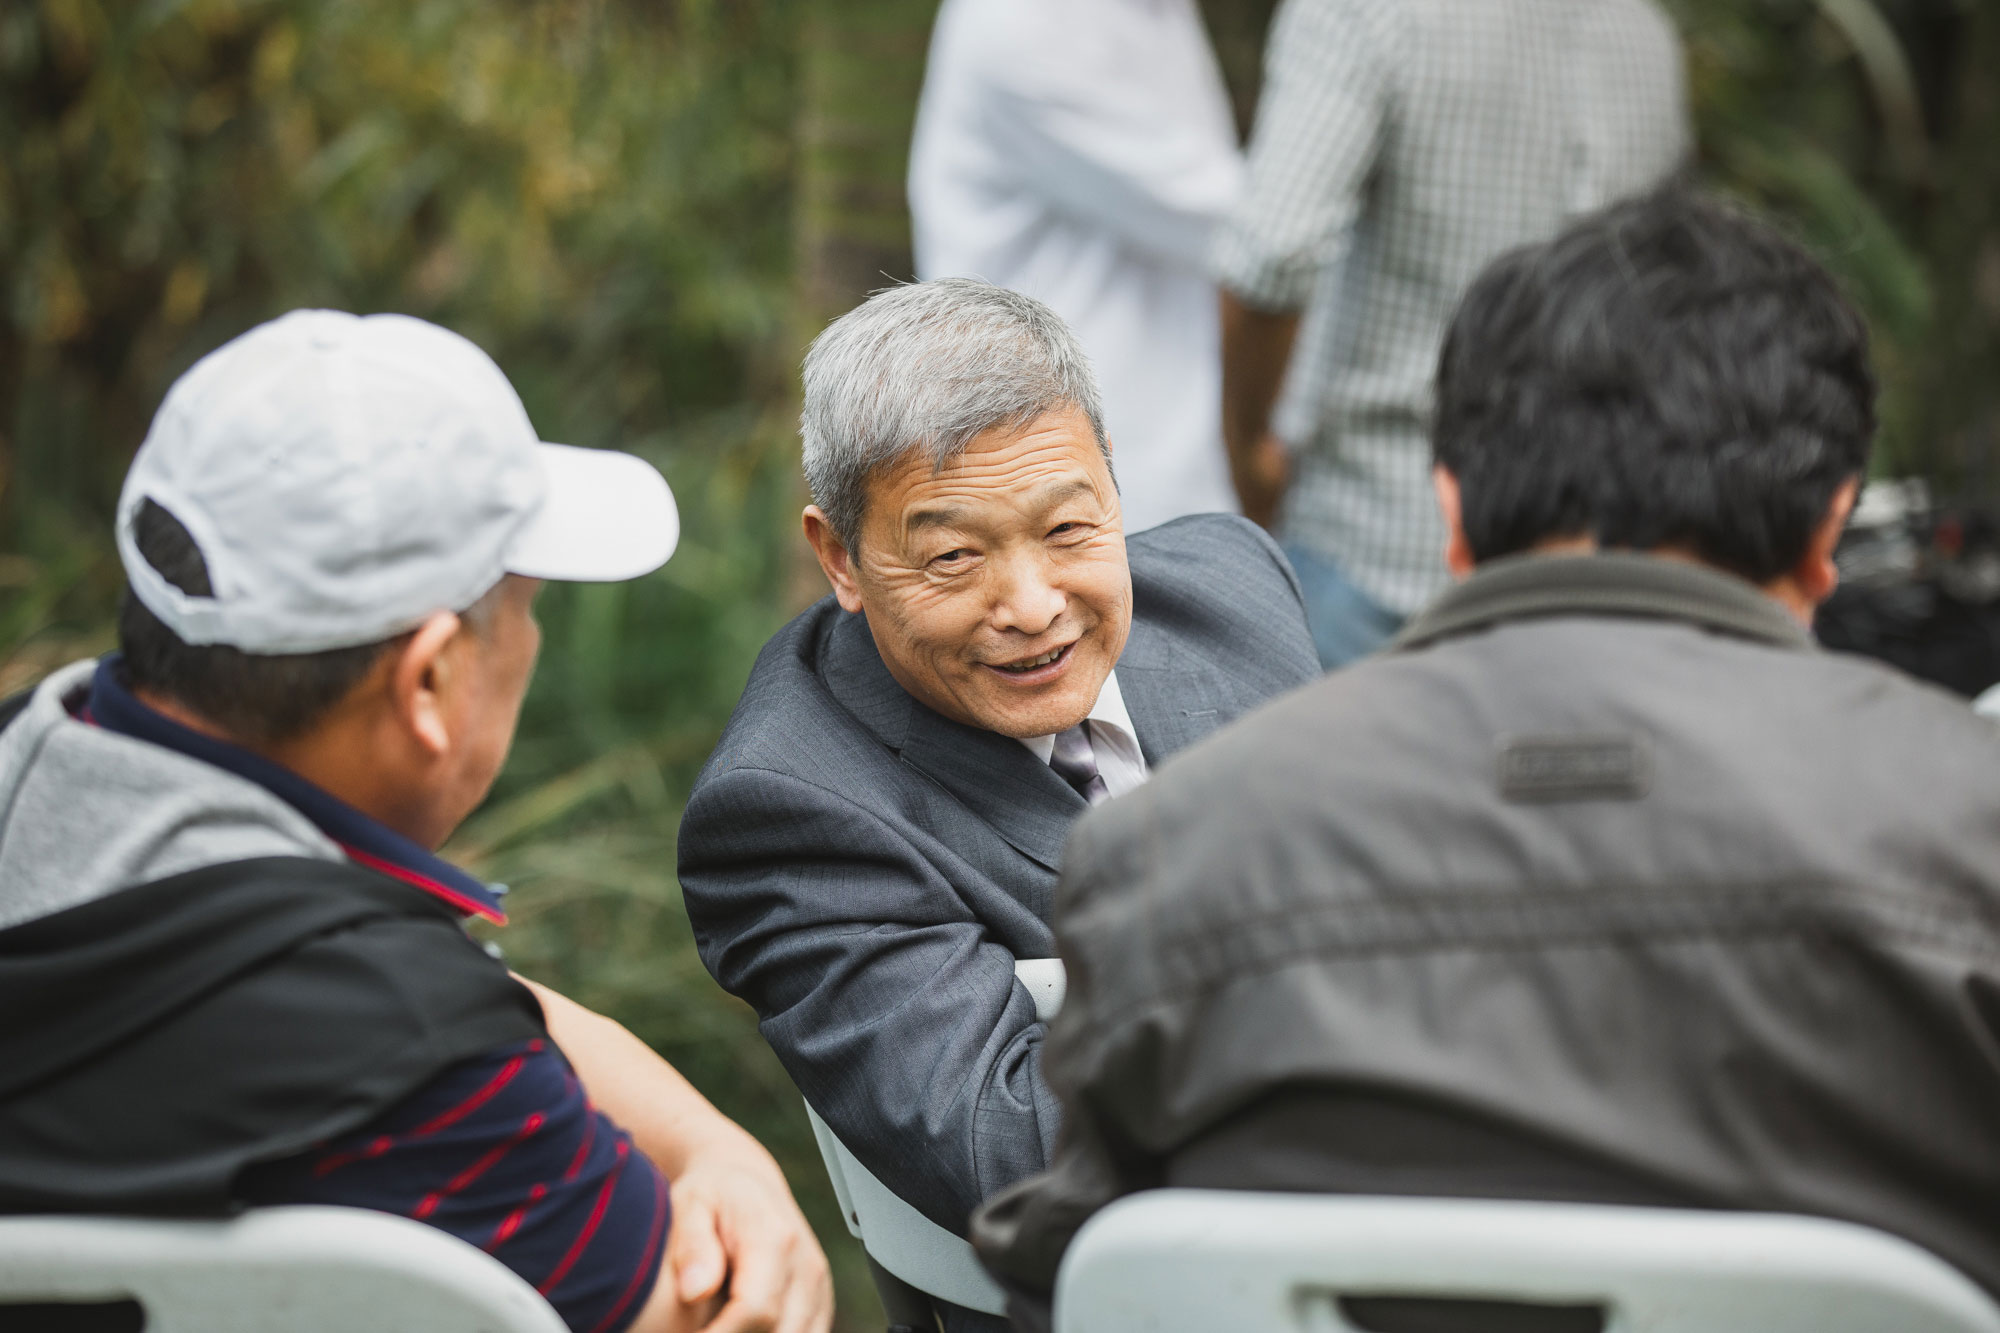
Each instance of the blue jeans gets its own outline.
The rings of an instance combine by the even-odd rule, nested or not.
[[[1406,618],[1385,607],[1353,585],[1330,558],[1295,543],[1285,543],[1283,549],[1300,579],[1310,629],[1324,669],[1332,671],[1374,651],[1398,633]]]

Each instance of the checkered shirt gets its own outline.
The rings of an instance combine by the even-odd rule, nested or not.
[[[1403,615],[1425,603],[1443,584],[1443,531],[1430,488],[1428,430],[1438,347],[1460,295],[1488,260],[1511,248],[1551,236],[1571,217],[1658,183],[1683,161],[1690,142],[1680,49],[1672,24],[1649,0],[1285,0],[1272,29],[1250,163],[1250,189],[1217,240],[1217,277],[1254,308],[1309,311],[1275,425],[1295,450],[1295,479],[1284,513],[1284,536],[1333,559],[1363,592]]]

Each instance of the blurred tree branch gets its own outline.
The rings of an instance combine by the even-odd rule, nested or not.
[[[801,37],[796,234],[800,325],[807,338],[874,290],[913,276],[905,182],[909,144],[936,0],[805,0]]]
[[[914,277],[905,182],[909,148],[931,26],[939,0],[803,0],[800,34],[800,100],[798,109],[794,249],[796,270],[792,341],[797,353],[789,365],[790,421],[796,421],[798,359],[821,328],[876,290]],[[800,609],[826,593],[824,578],[795,526],[785,536],[790,557],[788,603]],[[802,479],[793,486],[798,509],[808,500]]]

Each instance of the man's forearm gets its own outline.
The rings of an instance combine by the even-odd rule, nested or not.
[[[1244,515],[1267,527],[1273,526],[1290,479],[1290,462],[1286,450],[1271,431],[1271,417],[1281,391],[1299,320],[1297,313],[1261,311],[1246,305],[1225,287],[1221,294],[1222,364],[1222,425],[1229,469]]]
[[[595,1104],[631,1135],[637,1147],[671,1180],[680,1176],[695,1153],[718,1146],[767,1156],[757,1141],[721,1113],[671,1066],[624,1027],[535,982],[520,978],[540,1000],[552,1039],[564,1053]]]
[[[725,1117],[677,1072],[621,1025],[578,1005],[557,993],[519,976],[541,1003],[550,1036],[568,1059],[590,1097],[671,1183],[673,1216],[663,1268],[634,1331],[672,1333],[699,1327],[724,1333],[825,1333],[832,1317],[832,1291],[826,1262],[775,1160],[753,1137]]]
[[[1272,415],[1281,390],[1300,318],[1296,312],[1272,312],[1254,309],[1226,288],[1221,291],[1222,374],[1222,406],[1224,439],[1233,457],[1246,454],[1270,429]]]

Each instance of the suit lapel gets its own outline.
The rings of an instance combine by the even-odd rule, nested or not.
[[[951,721],[917,702],[897,684],[881,661],[863,616],[844,614],[838,617],[825,645],[822,676],[837,700],[905,763],[925,774],[1021,853],[1053,872],[1072,824],[1087,806],[1080,795],[1016,740]]]
[[[918,703],[894,681],[881,661],[863,616],[844,614],[837,618],[825,644],[822,673],[835,698],[905,762],[932,779],[1021,853],[1050,870],[1059,869],[1061,853],[1075,819],[1087,808],[1083,798],[1017,740],[954,722]],[[1142,615],[1136,615],[1117,669],[1121,689],[1147,764],[1154,765],[1208,735],[1237,710],[1229,680],[1207,660],[1174,643],[1168,632]]]
[[[819,675],[834,699],[888,748],[900,751],[906,742],[912,712],[918,707],[914,699],[894,680],[880,658],[863,615],[836,611],[819,651]]]
[[[1080,795],[1017,740],[989,731],[963,726],[913,702],[910,730],[901,758],[940,784],[977,817],[996,830],[1012,846],[1048,869],[1055,871],[1072,825],[1088,806]]]
[[[1210,664],[1185,651],[1178,651],[1165,631],[1136,613],[1127,643],[1117,668],[1120,688],[1149,768],[1217,729],[1235,697],[1227,679]]]

